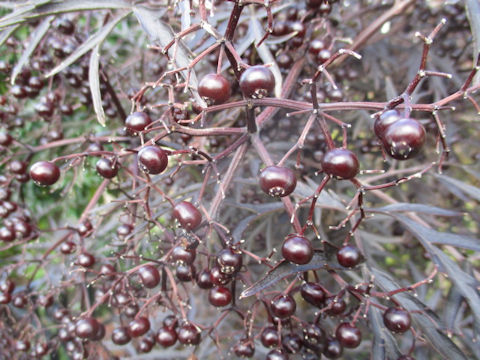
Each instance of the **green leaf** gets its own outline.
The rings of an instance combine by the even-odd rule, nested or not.
[[[67,67],[72,64],[89,51],[96,46],[104,41],[118,23],[124,18],[130,14],[130,12],[122,14],[118,16],[91,36],[84,42],[69,56],[47,74],[46,77],[50,77],[55,75],[63,70]]]

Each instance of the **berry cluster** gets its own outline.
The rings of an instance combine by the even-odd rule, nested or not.
[[[479,128],[462,121],[480,107],[477,102],[479,59],[466,56],[446,35],[455,34],[466,48],[475,43],[469,25],[478,26],[478,20],[467,17],[476,7],[452,2],[310,0],[298,3],[258,1],[178,2],[78,1],[0,4],[0,142],[0,358],[39,358],[105,359],[155,357],[206,359],[235,357],[273,360],[292,359],[376,359],[411,360],[415,357],[468,359],[477,353],[476,336],[480,308],[473,251],[480,250],[474,236],[478,216],[470,200],[478,200],[477,187],[460,181],[462,174],[477,178],[478,172],[468,166],[477,158]],[[448,196],[436,189],[447,184],[455,187]],[[452,69],[452,74],[428,69]]]

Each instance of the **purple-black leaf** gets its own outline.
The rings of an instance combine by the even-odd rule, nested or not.
[[[329,264],[322,253],[315,253],[310,263],[303,265],[297,265],[284,261],[280,263],[266,274],[263,278],[252,285],[241,293],[240,298],[243,298],[251,296],[271,286],[281,280],[295,274],[312,270],[329,269],[342,269],[337,265]]]

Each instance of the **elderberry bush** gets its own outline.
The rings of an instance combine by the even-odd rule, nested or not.
[[[425,359],[480,359],[479,225],[479,99],[480,3],[476,0],[338,0],[272,1],[54,0],[0,1],[0,359],[330,359],[420,360]]]

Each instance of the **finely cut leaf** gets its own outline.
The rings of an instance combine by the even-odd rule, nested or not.
[[[432,348],[440,354],[445,359],[449,360],[453,359],[464,360],[469,359],[457,346],[453,341],[440,331],[441,328],[445,328],[436,314],[432,311],[423,303],[408,292],[401,292],[393,296],[401,305],[411,313],[412,319],[415,327],[421,330],[427,340],[432,344]],[[374,282],[385,291],[392,291],[402,287],[391,278],[388,274],[381,270],[374,268],[369,269],[374,277]]]
[[[480,295],[477,289],[478,283],[472,276],[461,269],[453,260],[437,247],[431,244],[435,242],[435,238],[432,240],[429,236],[438,236],[438,235],[423,231],[419,224],[403,216],[396,215],[395,217],[405,225],[408,229],[422,244],[432,257],[432,259],[439,267],[442,271],[446,272],[454,284],[462,294],[464,298],[468,303],[477,323],[480,324]]]
[[[397,219],[402,223],[412,232],[426,242],[430,244],[450,245],[456,247],[480,251],[480,240],[467,236],[450,233],[441,232],[428,228],[401,215],[391,214],[390,215]]]
[[[67,67],[72,64],[98,44],[104,41],[118,23],[131,12],[128,12],[118,16],[91,36],[84,42],[69,56],[47,74],[46,77],[50,77],[55,75],[63,70]]]
[[[445,175],[436,175],[437,178],[442,182],[444,182],[454,186],[464,193],[468,195],[472,198],[477,200],[480,201],[480,189],[477,187],[468,184],[462,181],[449,177]]]
[[[473,62],[475,65],[477,58],[480,53],[480,0],[466,0],[466,11],[467,17],[469,21],[472,35],[474,40],[473,58]],[[471,85],[478,85],[480,82],[480,73],[477,73]]]
[[[0,46],[4,44],[7,39],[19,28],[19,25],[4,29],[0,34]]]
[[[112,9],[131,9],[131,3],[127,1],[121,0],[54,0],[47,2],[43,1],[33,6],[29,4],[19,9],[19,13],[12,14],[1,19],[0,20],[0,28],[28,21],[30,19],[48,16],[50,15],[71,12],[89,10]]]
[[[89,68],[89,79],[90,87],[95,113],[96,113],[98,122],[103,126],[105,126],[105,115],[102,104],[100,88],[99,73],[99,68],[100,44],[98,44],[93,50],[91,54]]]
[[[281,280],[295,274],[312,270],[327,269],[335,269],[342,270],[338,265],[331,264],[333,265],[328,264],[326,259],[322,253],[315,253],[310,263],[303,265],[297,265],[284,261],[267,273],[268,274],[241,293],[240,298],[243,298],[251,296],[271,286]]]
[[[381,360],[394,359],[398,358],[401,354],[396,341],[394,337],[385,327],[383,323],[383,317],[378,308],[372,306],[369,309],[368,315],[373,332],[373,337],[371,359],[374,360]]]
[[[262,60],[266,64],[273,64],[270,68],[274,76],[275,80],[275,87],[274,92],[276,97],[280,97],[282,88],[283,78],[281,74],[280,70],[273,56],[268,47],[265,43],[260,44],[262,45],[256,47],[258,54]],[[250,24],[254,34],[257,44],[264,35],[265,31],[262,27],[258,19],[252,9],[252,12],[250,20]]]
[[[456,216],[460,216],[464,215],[460,212],[444,209],[437,207],[429,205],[422,204],[402,203],[395,203],[383,207],[375,208],[366,208],[365,211],[385,213],[394,212],[407,212],[424,213],[434,215],[451,217]]]
[[[12,86],[14,84],[17,76],[28,61],[40,42],[48,31],[50,27],[50,25],[54,18],[55,17],[51,16],[43,20],[37,28],[32,32],[28,45],[12,71],[11,82]]]
[[[170,41],[174,39],[174,33],[170,26],[161,20],[160,21],[160,16],[165,10],[160,12],[141,6],[134,6],[133,11],[142,27],[149,37],[151,42],[160,44],[164,48]],[[176,51],[176,56],[174,60],[177,68],[186,68],[190,65],[191,61],[188,55],[188,50],[180,39]],[[204,100],[199,95],[197,90],[198,82],[194,69],[190,69],[189,86],[196,101],[203,107],[207,106]],[[188,75],[187,69],[180,72],[184,78],[187,79]],[[171,58],[173,58],[174,47],[172,46],[168,53]]]

